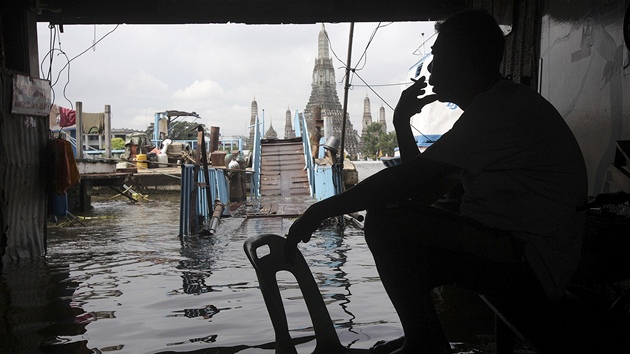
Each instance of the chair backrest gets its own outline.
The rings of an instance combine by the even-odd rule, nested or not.
[[[287,263],[284,254],[285,238],[270,233],[251,237],[244,242],[244,250],[256,271],[261,291],[273,325],[275,333],[277,354],[293,354],[297,352],[289,334],[287,319],[277,282],[276,275],[278,271],[287,271],[294,274],[304,298],[313,326],[317,343],[314,353],[327,353],[331,354],[338,353],[357,352],[342,346],[339,340],[320,292],[305,260],[301,253],[296,250],[296,257],[293,265]],[[257,248],[266,245],[269,249],[269,253],[258,258]]]

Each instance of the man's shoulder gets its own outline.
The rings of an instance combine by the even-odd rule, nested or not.
[[[523,84],[517,83],[511,80],[512,79],[503,78],[494,85],[489,92],[496,94],[508,96],[520,97],[527,98],[543,98],[535,90],[530,87]]]
[[[508,79],[501,79],[484,95],[479,96],[482,105],[490,111],[494,111],[499,114],[504,111],[510,111],[514,116],[520,113],[525,116],[529,116],[533,113],[546,116],[551,115],[555,115],[560,116],[555,107],[546,99],[531,87],[513,81]]]

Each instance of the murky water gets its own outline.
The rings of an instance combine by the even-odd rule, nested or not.
[[[242,250],[243,242],[249,237],[264,233],[286,234],[292,220],[277,218],[244,219],[240,218],[223,218],[216,236],[178,238],[179,194],[157,194],[148,196],[150,201],[134,204],[122,199],[103,199],[93,203],[94,209],[81,224],[49,228],[47,257],[41,261],[7,265],[0,279],[0,353],[99,353],[104,352],[137,353],[274,353],[274,332],[253,269]],[[310,243],[300,246],[316,279],[343,344],[355,348],[368,348],[378,340],[395,338],[401,334],[399,322],[377,276],[373,261],[360,230],[347,228],[343,234],[332,229],[315,233]],[[435,294],[447,333],[458,353],[491,353],[493,319],[489,312],[480,306],[478,298],[440,291]],[[314,347],[310,320],[293,278],[280,278],[284,285],[282,294],[289,319],[292,337],[305,339],[298,347],[299,353],[309,353]],[[382,168],[380,163],[358,163],[357,168],[362,178]]]

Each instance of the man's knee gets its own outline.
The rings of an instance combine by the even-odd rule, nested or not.
[[[364,224],[364,232],[367,244],[381,241],[385,238],[384,235],[392,232],[391,222],[393,218],[396,218],[393,209],[381,208],[379,209],[372,209],[367,211],[366,214]]]
[[[407,231],[416,229],[425,224],[434,222],[435,218],[428,213],[423,209],[411,207],[403,207],[381,208],[368,210],[365,217],[364,228],[366,234],[373,231],[378,232],[390,232],[393,230]],[[433,207],[427,206],[424,209]]]
[[[401,239],[406,239],[412,236],[416,237],[424,222],[422,215],[418,215],[412,210],[405,208],[381,208],[367,211],[364,224],[364,232],[366,241],[371,248],[383,244],[388,245]]]

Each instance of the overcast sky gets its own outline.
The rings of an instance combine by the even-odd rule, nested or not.
[[[247,135],[252,99],[256,98],[261,116],[264,108],[266,125],[271,121],[280,137],[284,137],[285,110],[303,111],[310,96],[314,63],[317,56],[318,36],[323,24],[301,25],[246,25],[230,24],[198,25],[132,25],[64,26],[64,33],[57,33],[51,45],[51,30],[41,22],[38,26],[41,77],[50,78],[54,92],[54,103],[69,108],[78,101],[83,102],[83,111],[92,113],[101,112],[108,103],[112,111],[112,128],[125,128],[143,130],[153,121],[154,113],[168,110],[195,111],[201,116],[200,122],[208,126],[219,126],[222,136]],[[427,52],[434,38],[433,22],[406,22],[380,25],[365,54],[363,53],[379,23],[356,23],[353,41],[352,66],[357,68],[357,74],[382,96],[383,101],[354,75],[348,101],[348,110],[352,124],[360,133],[364,98],[369,95],[373,120],[378,118],[378,110],[382,104],[385,108],[388,127],[391,131],[392,110],[386,105],[395,106],[408,70],[420,57],[417,51],[424,39],[431,39],[424,45]],[[339,99],[343,105],[343,63],[334,57],[333,52],[345,63],[347,57],[350,23],[325,24],[330,39]],[[89,49],[95,41],[99,41],[93,49]],[[53,69],[49,75],[51,56]]]

